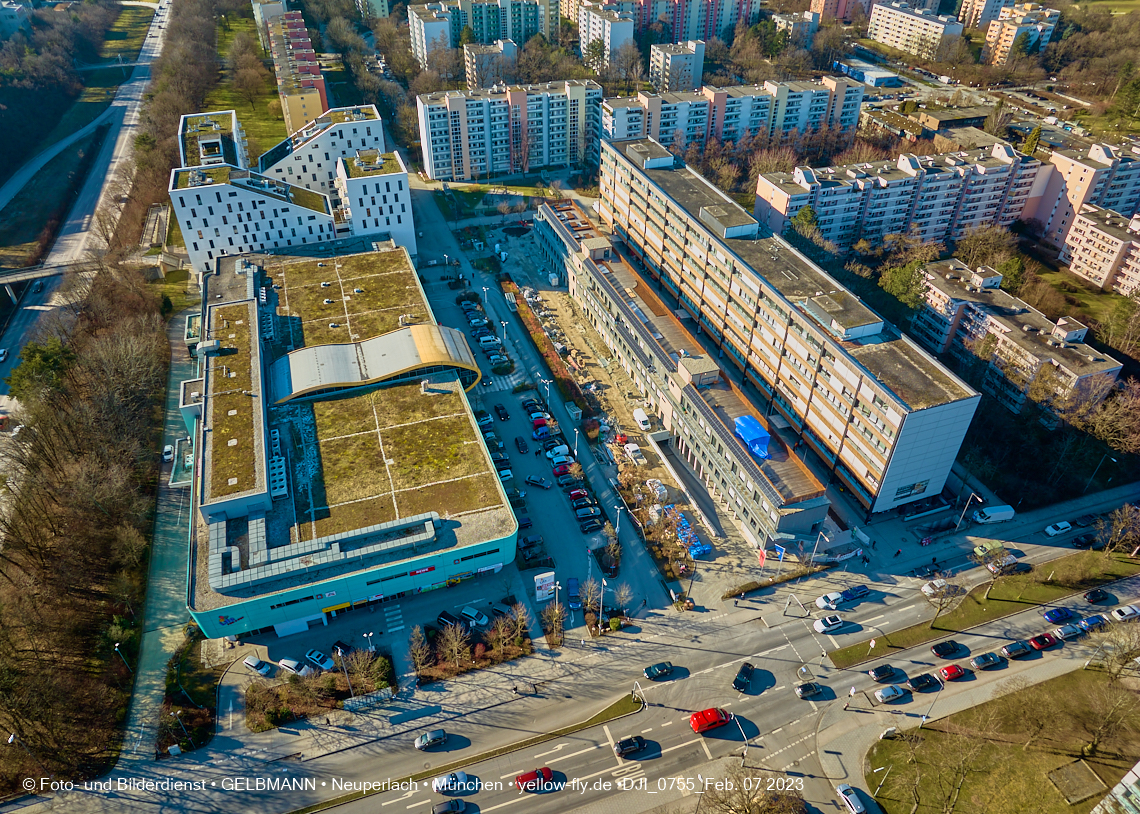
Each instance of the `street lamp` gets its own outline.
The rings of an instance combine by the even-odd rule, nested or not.
[[[194,744],[192,737],[189,734],[181,719],[182,710],[171,711],[171,714],[178,722],[191,745],[193,748]]]
[[[577,451],[577,446],[579,434],[579,431],[576,427],[574,430],[575,435],[574,440],[574,455],[576,459],[578,454]]]
[[[1082,492],[1082,494],[1086,492],[1090,486],[1104,461],[1107,458],[1113,461],[1113,463],[1118,463],[1117,459],[1113,458],[1109,458],[1107,451],[1098,464]]]
[[[120,652],[120,643],[116,642],[114,645],[114,649],[117,654],[119,654],[124,664],[133,675],[133,670],[127,662],[124,655]]]
[[[546,404],[548,408],[550,405],[550,386],[553,380],[549,380],[540,378],[540,382],[545,385],[546,395]]]
[[[741,767],[743,767],[747,756],[748,746],[748,738],[743,729],[739,716],[734,716],[734,719],[738,725],[744,744]]]
[[[368,640],[368,647],[370,652],[375,652],[374,646],[372,642],[373,632],[368,632],[361,635]]]
[[[957,531],[963,519],[965,514],[973,500],[976,499],[981,503],[983,499],[974,493],[972,491],[970,497],[965,505],[954,530]]]
[[[821,538],[826,539],[830,543],[830,538],[820,530],[817,536],[817,538],[813,552],[811,562],[812,566],[814,564],[815,557],[818,550],[818,545]]]
[[[347,670],[346,663],[346,655],[341,647],[337,647],[336,651],[341,657],[341,665],[344,672],[350,693],[350,697],[354,698],[355,696]]]
[[[889,774],[893,767],[893,763],[892,765],[875,769],[873,773],[877,773],[885,769],[886,771],[873,796],[877,797]]]
[[[620,533],[620,523],[621,513],[624,509],[624,506],[619,505],[615,505],[614,508],[617,512],[617,521],[615,527],[615,536]]]
[[[15,733],[11,733],[8,742],[9,746],[18,743],[28,755],[30,757],[37,763],[45,774],[48,774],[47,769],[37,756],[33,754],[21,738],[18,737]]]

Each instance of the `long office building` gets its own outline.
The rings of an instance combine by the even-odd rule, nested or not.
[[[881,512],[941,491],[977,406],[980,395],[777,236],[766,236],[757,220],[652,139],[602,143],[599,216],[644,265],[648,276],[659,283],[670,308],[676,307],[741,375],[746,396],[761,405],[772,423],[792,429],[869,511]]]
[[[986,265],[973,270],[956,258],[929,264],[924,268],[926,286],[923,306],[911,320],[911,332],[930,352],[946,353],[968,364],[984,364],[980,386],[1006,408],[1018,414],[1032,397],[1044,406],[1068,403],[1074,396],[1103,398],[1123,367],[1119,361],[1083,342],[1089,328],[1068,316],[1055,321],[1000,288],[1002,275]]]
[[[460,47],[460,38],[465,27],[469,27],[473,35],[472,43],[490,45],[499,40],[512,40],[522,46],[537,33],[556,41],[559,27],[558,5],[547,0],[443,0],[425,4],[408,6],[411,46],[413,55],[421,67],[427,67],[429,53],[436,48],[454,49]]]
[[[876,3],[870,15],[868,27],[868,37],[889,47],[912,54],[925,59],[934,59],[944,41],[962,36],[963,26],[955,17],[947,15],[940,16],[930,10],[914,7],[904,2]]]
[[[825,76],[818,82],[767,82],[763,85],[739,86],[720,88],[706,86],[696,92],[656,93],[639,92],[635,97],[606,98],[601,106],[601,137],[612,140],[647,137],[666,144],[687,146],[692,143],[704,144],[709,138],[735,142],[746,136],[762,136],[780,140],[827,127],[851,135],[857,129],[865,85],[845,77]]]
[[[1140,291],[1140,216],[1125,217],[1116,212],[1093,205],[1085,205],[1075,219],[1069,231],[1059,259],[1068,265],[1071,272],[1103,289],[1128,297]]]
[[[271,19],[268,24],[268,36],[273,59],[282,109],[287,131],[291,133],[298,131],[329,109],[327,90],[320,66],[308,35],[301,12],[289,11]]]
[[[598,114],[602,98],[602,86],[591,80],[567,80],[537,85],[502,85],[488,90],[442,91],[417,97],[419,131],[426,175],[433,180],[469,180],[488,177],[492,174],[526,172],[545,167],[577,167],[597,163]]]
[[[885,235],[910,233],[928,243],[958,239],[973,227],[988,224],[1008,225],[1022,216],[1040,175],[1051,168],[1001,142],[989,148],[931,156],[904,154],[893,160],[821,168],[797,167],[794,171],[763,174],[758,179],[754,215],[770,230],[781,234],[791,220],[804,206],[813,208],[822,236],[843,252],[863,238],[877,245]]]
[[[271,253],[312,247],[340,239],[365,236],[375,243],[390,241],[415,253],[417,248],[406,169],[396,154],[385,151],[382,124],[374,106],[333,109],[262,156],[255,170],[249,163],[244,133],[234,110],[183,116],[180,125],[180,166],[171,172],[169,188],[173,216],[180,227],[192,269],[198,272],[208,272],[221,257],[253,252]]]
[[[535,242],[543,264],[567,282],[569,291],[647,403],[663,429],[649,436],[654,443],[672,447],[693,469],[712,493],[720,498],[753,546],[764,547],[769,540],[798,536],[813,539],[825,519],[829,505],[823,486],[790,448],[788,443],[722,372],[719,364],[648,288],[574,201],[562,201],[542,206],[535,218]],[[737,421],[767,424],[768,436],[758,447],[754,438],[751,448],[737,433]]]

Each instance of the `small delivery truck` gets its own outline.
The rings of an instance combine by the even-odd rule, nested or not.
[[[981,508],[973,513],[973,518],[976,523],[985,524],[1004,522],[1011,519],[1016,515],[1014,510],[1010,505],[1001,504]]]

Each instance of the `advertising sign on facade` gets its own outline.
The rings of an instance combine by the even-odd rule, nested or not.
[[[534,577],[535,585],[535,596],[536,602],[542,602],[550,600],[554,595],[555,573],[552,571],[540,573]]]

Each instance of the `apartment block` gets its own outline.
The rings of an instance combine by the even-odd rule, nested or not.
[[[778,32],[787,32],[789,41],[809,49],[818,29],[821,15],[817,12],[811,10],[797,13],[773,14],[772,19]]]
[[[234,110],[182,116],[179,133],[180,167],[172,171],[169,188],[173,215],[181,227],[192,268],[199,272],[209,271],[220,257],[253,252],[273,253],[358,236],[367,236],[374,242],[390,241],[416,252],[415,232],[408,195],[406,167],[390,153],[385,153],[382,123],[374,106],[333,109],[262,156],[255,171],[249,167],[245,137]]]
[[[366,20],[374,18],[387,18],[390,14],[390,6],[388,0],[355,0],[355,4],[362,18]]]
[[[651,82],[659,92],[695,91],[702,85],[705,43],[701,41],[690,41],[678,44],[653,44],[650,49],[649,72]]]
[[[466,80],[468,91],[488,88],[505,81],[513,76],[518,54],[518,46],[513,40],[498,40],[492,45],[474,44],[463,45]]]
[[[387,232],[396,245],[405,247],[411,255],[417,254],[417,239],[412,212],[407,168],[397,152],[386,153],[375,149],[358,150],[352,157],[342,157],[337,160],[336,185],[340,204],[335,211],[338,223],[347,223],[354,234],[360,235],[378,232]]]
[[[426,67],[428,55],[435,47],[457,48],[464,26],[470,26],[474,35],[474,43],[489,45],[499,40],[509,40],[524,44],[536,34],[542,34],[550,39],[556,39],[559,25],[558,7],[547,0],[444,0],[420,5],[408,6],[411,46],[414,57],[421,66]]]
[[[998,19],[1000,12],[1005,8],[1011,8],[1017,0],[963,0],[958,16],[959,20],[965,28],[978,29],[983,31],[987,30],[990,23]]]
[[[666,144],[702,144],[711,137],[734,142],[746,136],[761,136],[782,139],[793,134],[828,127],[851,133],[857,128],[864,87],[861,83],[842,77],[824,76],[820,82],[766,82],[763,86],[703,87],[699,92],[655,93],[640,92],[636,97],[611,98],[603,101],[601,115],[601,137],[612,140],[647,136]]]
[[[608,10],[600,10],[593,8],[581,8],[580,13],[580,51],[585,57],[592,42],[601,42],[603,46],[603,64],[590,66],[597,72],[601,71],[605,65],[612,65],[620,49],[627,43],[633,43],[634,27],[633,17],[630,13]]]
[[[259,158],[257,171],[262,175],[293,184],[336,198],[336,167],[338,159],[351,157],[360,149],[376,150],[382,153],[386,150],[382,121],[374,104],[354,107],[332,109],[276,145]]]
[[[268,32],[284,119],[287,131],[291,133],[297,131],[329,109],[326,84],[300,12],[289,11],[269,21]]]
[[[824,168],[797,167],[792,173],[769,173],[758,177],[755,217],[776,234],[782,233],[791,218],[807,205],[815,211],[822,235],[844,252],[862,238],[877,244],[887,234],[913,233],[925,242],[957,239],[976,226],[987,224],[1007,225],[1022,216],[1040,174],[1048,174],[1049,167],[1002,142],[989,148],[931,156],[904,154],[893,160]]]
[[[849,19],[848,0],[811,0],[810,7],[811,12],[819,15],[821,20],[826,22]],[[854,0],[849,5],[855,5]]]
[[[1140,290],[1140,216],[1125,217],[1111,210],[1092,205],[1085,205],[1075,219],[1061,250],[1060,259],[1069,266],[1071,272],[1106,290],[1111,290],[1123,296],[1130,296]]]
[[[924,306],[911,320],[911,330],[916,339],[934,353],[947,353],[968,364],[985,364],[980,386],[1014,413],[1020,412],[1031,397],[1044,404],[1063,403],[1078,394],[1103,397],[1108,390],[1104,385],[1115,381],[1123,367],[1120,362],[1084,343],[1089,328],[1067,316],[1055,322],[1021,300],[1000,289],[1002,275],[986,265],[974,270],[955,258],[930,264],[924,270],[927,283]]]
[[[1074,150],[1054,150],[1050,159],[1052,170],[1044,189],[1027,205],[1023,220],[1036,219],[1041,225],[1043,240],[1058,249],[1062,247],[1076,217],[1088,203],[1120,213],[1123,217],[1132,217],[1140,206],[1140,157],[1120,147],[1106,144],[1093,144],[1084,155]]]
[[[999,19],[992,21],[987,29],[986,42],[982,54],[982,62],[993,65],[1004,65],[1017,55],[1014,51],[1014,45],[1025,35],[1025,53],[1035,53],[1048,44],[1060,19],[1060,11],[1045,8],[1035,3],[1022,3],[1000,10]]]
[[[441,180],[468,180],[487,177],[492,173],[515,173],[535,170],[541,167],[596,165],[599,110],[602,99],[602,87],[592,80],[568,80],[528,86],[502,86],[488,90],[445,91],[417,96],[419,131],[424,160],[424,170],[429,178]]]
[[[263,50],[269,50],[268,26],[271,21],[283,15],[288,9],[286,0],[252,0],[251,4],[260,43]]]
[[[694,327],[740,377],[742,391],[764,417],[810,449],[872,514],[940,492],[977,406],[979,395],[911,340],[901,334],[778,236],[762,237],[759,222],[652,139],[602,143],[599,215],[666,292],[666,312],[687,313]]]
[[[917,9],[904,2],[876,3],[871,13],[868,28],[868,37],[887,46],[928,59],[936,55],[944,40],[959,37],[963,30],[963,25],[950,15],[939,16],[928,9]]]
[[[762,547],[778,534],[786,546],[789,537],[814,538],[829,508],[823,485],[799,459],[788,442],[721,370],[721,363],[708,353],[691,333],[691,327],[671,314],[573,201],[562,201],[542,206],[535,217],[535,243],[543,266],[567,281],[569,291],[610,350],[611,357],[628,373],[647,409],[663,429],[649,435],[652,443],[665,447],[684,459],[706,486],[720,500],[752,545]],[[754,422],[769,433],[759,455],[736,432],[737,419]]]

